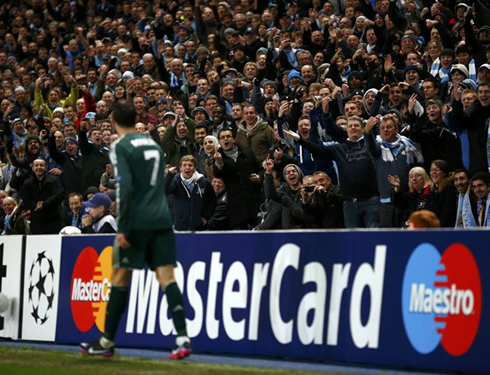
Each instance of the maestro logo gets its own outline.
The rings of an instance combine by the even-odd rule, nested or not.
[[[111,287],[110,283],[112,271],[112,258],[113,250],[112,246],[108,246],[98,255],[97,251],[92,247],[87,247],[81,252],[76,261],[73,271],[71,285],[71,310],[74,321],[78,329],[83,332],[89,331],[95,323],[99,330],[103,332],[105,317],[107,303],[109,299]]]
[[[442,256],[432,244],[424,243],[417,247],[410,258],[405,271],[402,289],[402,310],[405,329],[410,342],[416,351],[422,354],[431,353],[440,343],[446,352],[454,356],[461,356],[469,350],[476,336],[480,320],[482,303],[481,284],[478,266],[473,256],[468,248],[462,244],[453,244],[446,249]]]

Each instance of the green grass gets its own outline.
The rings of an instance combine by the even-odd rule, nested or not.
[[[221,365],[187,361],[158,360],[117,356],[110,359],[97,358],[84,356],[76,352],[52,351],[23,348],[0,347],[0,374],[5,375],[85,375],[142,374],[189,375],[200,374],[227,375],[231,374],[236,375],[268,374],[275,375],[306,375],[333,374],[331,373],[308,372],[296,370],[287,370],[237,366]]]

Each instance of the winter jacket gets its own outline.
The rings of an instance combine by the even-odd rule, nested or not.
[[[267,122],[259,120],[251,130],[247,131],[243,123],[239,126],[236,137],[236,143],[243,148],[250,148],[259,162],[261,162],[266,159],[270,148],[275,142],[276,140],[273,129],[269,126]]]
[[[203,217],[207,222],[212,216],[216,206],[216,196],[210,182],[201,174],[190,191],[183,181],[180,172],[176,175],[169,172],[165,178],[166,190],[167,194],[172,194],[174,198],[174,226],[176,230],[183,231],[188,231],[203,230],[205,226],[202,221]]]

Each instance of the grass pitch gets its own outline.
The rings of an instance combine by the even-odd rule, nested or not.
[[[140,374],[191,375],[197,374],[210,375],[250,375],[254,374],[289,375],[313,375],[326,374],[333,375],[333,373],[308,372],[296,370],[288,370],[209,364],[205,363],[186,361],[157,360],[140,358],[124,357],[117,355],[110,359],[83,356],[77,352],[51,351],[28,348],[0,347],[0,374],[5,375],[110,375]]]

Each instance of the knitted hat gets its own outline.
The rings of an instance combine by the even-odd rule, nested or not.
[[[170,117],[174,119],[177,117],[176,113],[175,113],[171,111],[168,111],[164,114],[163,119],[164,119],[168,117]]]
[[[266,85],[270,85],[273,86],[276,91],[277,91],[277,85],[274,81],[270,80],[265,80],[263,81],[262,81],[260,86],[263,88],[265,88]]]
[[[23,123],[23,122],[21,118],[16,118],[12,121],[11,126],[12,127],[13,127],[15,123],[19,122]]]
[[[41,145],[41,143],[40,138],[36,135],[32,135],[34,134],[30,135],[29,135],[26,137],[24,142],[26,146],[33,140],[38,142],[39,145]]]
[[[72,136],[68,136],[66,137],[65,137],[64,141],[65,145],[67,142],[73,142],[77,144],[78,145],[79,143],[76,137]]]
[[[122,76],[123,79],[128,78],[133,79],[134,77],[134,73],[131,71],[125,71]]]
[[[293,69],[288,75],[288,84],[290,84],[291,79],[295,77],[299,78],[300,79],[301,79],[301,75],[297,70]]]
[[[415,38],[413,38],[415,37],[409,34],[405,34],[401,39],[401,40],[406,39],[407,39],[407,38],[412,40],[415,46],[417,46],[417,42]]]
[[[191,117],[194,117],[195,113],[201,111],[199,112],[203,112],[206,116],[206,119],[210,119],[210,116],[208,111],[203,107],[196,107],[191,113]]]
[[[286,176],[285,171],[286,173],[287,168],[292,167],[294,167],[298,173],[300,177],[300,179],[303,179],[303,175],[304,177],[302,170],[295,164],[290,164],[286,165],[283,171],[283,176],[286,181]]]
[[[404,70],[404,75],[408,72],[413,70],[417,72],[420,78],[421,74],[420,69],[415,65],[407,65]]]
[[[461,64],[456,64],[452,66],[450,73],[451,75],[454,71],[458,71],[465,75],[466,79],[467,78],[469,77],[469,73],[468,70],[465,65]]]

